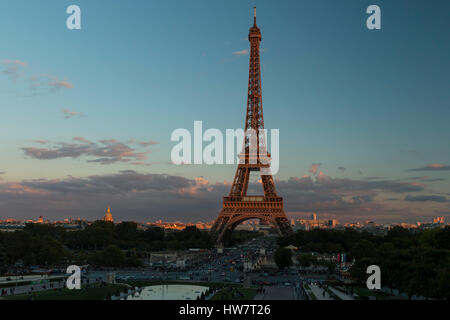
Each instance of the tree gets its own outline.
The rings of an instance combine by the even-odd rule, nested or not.
[[[120,249],[120,248],[115,245],[109,245],[109,246],[97,253],[93,255],[91,262],[95,265],[99,266],[108,267],[119,267],[124,266],[126,260],[125,255]]]
[[[364,257],[373,257],[375,254],[375,245],[371,242],[365,239],[358,242],[352,247],[351,252],[352,256],[357,259]]]
[[[446,226],[445,228],[439,230],[439,231],[436,235],[436,244],[437,248],[440,248],[450,250],[450,226]]]
[[[442,267],[442,268],[438,270],[436,278],[434,282],[433,289],[434,287],[433,296],[434,296],[438,298],[449,300],[450,300],[450,278],[448,268],[444,267]]]
[[[10,233],[6,233],[4,236],[4,247],[7,258],[9,264],[14,264],[20,259],[24,260],[29,259],[32,253],[31,246],[33,242],[31,236],[27,233],[23,231],[17,231]]]
[[[123,222],[117,225],[116,226],[114,232],[115,237],[119,240],[129,241],[133,241],[137,239],[138,238],[138,234],[137,225],[135,222]]]
[[[290,249],[284,248],[279,248],[275,253],[275,261],[278,267],[278,268],[283,269],[290,267],[292,264],[292,252]]]
[[[163,228],[157,227],[150,227],[142,233],[142,238],[146,240],[147,241],[164,241],[164,236],[165,232]]]
[[[62,262],[67,255],[66,251],[63,247],[60,242],[46,235],[40,242],[37,250],[36,261],[39,264],[44,265],[42,264],[49,265],[54,265]]]
[[[315,260],[314,256],[313,256],[310,254],[304,253],[306,254],[301,254],[296,257],[298,262],[299,263],[301,267],[308,267],[312,265]]]

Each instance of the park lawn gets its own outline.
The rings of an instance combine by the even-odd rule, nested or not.
[[[214,295],[211,299],[212,300],[251,300],[255,297],[257,293],[257,289],[253,288],[238,288],[233,291],[235,292],[239,292],[244,295],[242,296],[244,297],[238,297],[232,298],[230,293],[226,292],[225,290],[221,290]]]
[[[85,285],[81,290],[70,290],[65,288],[60,291],[58,290],[48,290],[36,292],[33,299],[36,300],[102,300],[115,294],[119,291],[120,292],[124,292],[128,287],[124,285],[120,284],[114,285],[108,285],[104,286],[96,285],[91,285],[87,289]],[[29,300],[32,295],[28,294],[15,295],[15,296],[8,297],[5,299],[12,300]]]

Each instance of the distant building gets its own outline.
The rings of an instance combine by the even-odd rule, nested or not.
[[[332,220],[328,220],[327,224],[329,227],[333,227],[333,228],[337,226],[338,225],[338,221],[335,219],[330,219]]]
[[[109,206],[103,220],[107,222],[114,222],[111,212]]]
[[[240,225],[236,226],[235,230],[237,231],[241,230],[242,231],[254,231],[255,229],[252,225],[248,224],[238,224]]]
[[[37,221],[37,223],[41,223],[40,224],[44,223],[44,221],[43,216],[40,216]]]
[[[441,217],[437,217],[433,219],[433,224],[444,224],[444,218],[442,215]]]
[[[338,227],[339,223],[338,220],[334,219],[319,219],[319,218],[316,213],[312,213],[309,217],[311,218],[309,219],[298,219],[296,220],[292,219],[291,221],[291,225],[294,230],[302,230],[307,231],[318,228],[325,229],[334,228]]]

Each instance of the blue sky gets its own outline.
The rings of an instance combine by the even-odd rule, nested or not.
[[[281,168],[276,178],[287,183],[290,178],[307,176],[322,189],[327,184],[317,176],[321,173],[335,183],[381,180],[387,182],[420,183],[422,189],[394,196],[390,188],[365,186],[356,195],[354,189],[312,190],[306,191],[341,196],[340,200],[366,195],[370,187],[370,203],[337,212],[335,199],[331,196],[328,207],[315,204],[286,207],[292,214],[313,211],[339,218],[359,217],[357,211],[374,205],[372,212],[360,216],[383,220],[411,220],[449,213],[450,117],[450,52],[448,20],[450,9],[449,1],[321,1],[117,1],[7,0],[0,3],[0,107],[0,179],[0,198],[23,197],[20,201],[0,206],[0,217],[34,217],[40,210],[55,218],[79,213],[74,194],[50,194],[67,205],[53,208],[48,198],[29,198],[28,184],[44,179],[50,182],[116,175],[132,170],[148,178],[163,174],[186,179],[188,185],[202,185],[198,177],[207,180],[206,198],[213,187],[233,179],[236,166],[170,166],[171,134],[175,128],[192,129],[194,120],[202,120],[205,128],[240,128],[244,124],[248,71],[248,55],[233,54],[248,48],[247,34],[252,21],[252,6],[258,6],[258,24],[262,31],[262,68],[265,127],[281,129]],[[123,219],[143,219],[155,217],[192,218],[215,218],[217,208],[199,204],[202,198],[186,199],[192,202],[192,212],[181,213],[178,206],[166,213],[163,205],[143,201],[140,208],[135,198],[122,199],[105,197],[104,202],[85,208],[87,217],[93,217],[102,208],[117,202]],[[82,30],[72,32],[66,28],[66,7],[78,4],[82,12]],[[382,14],[382,30],[371,31],[366,28],[366,8],[372,4],[380,5]],[[130,150],[133,160],[126,161],[114,152]],[[113,157],[101,162],[98,155],[106,147]],[[221,187],[212,201],[220,207],[220,192],[227,193],[227,187]],[[321,164],[316,173],[309,172],[312,163]],[[408,195],[417,197],[406,202]],[[33,185],[39,191],[46,187]],[[294,192],[290,198],[300,199]],[[148,214],[148,206],[156,209]]]

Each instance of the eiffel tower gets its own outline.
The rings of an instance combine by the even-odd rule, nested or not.
[[[256,6],[254,12],[254,23],[249,32],[250,56],[248,94],[244,142],[242,151],[239,156],[240,160],[229,195],[223,198],[223,207],[211,230],[211,234],[218,247],[222,247],[229,241],[231,234],[237,225],[249,219],[259,219],[262,224],[276,226],[283,236],[291,235],[292,231],[283,208],[283,198],[278,196],[270,169],[270,155],[267,151],[265,139],[262,99],[260,60],[260,52],[261,32],[256,23]],[[264,192],[264,196],[251,196],[247,195],[250,177],[250,172],[260,172],[261,182]]]

